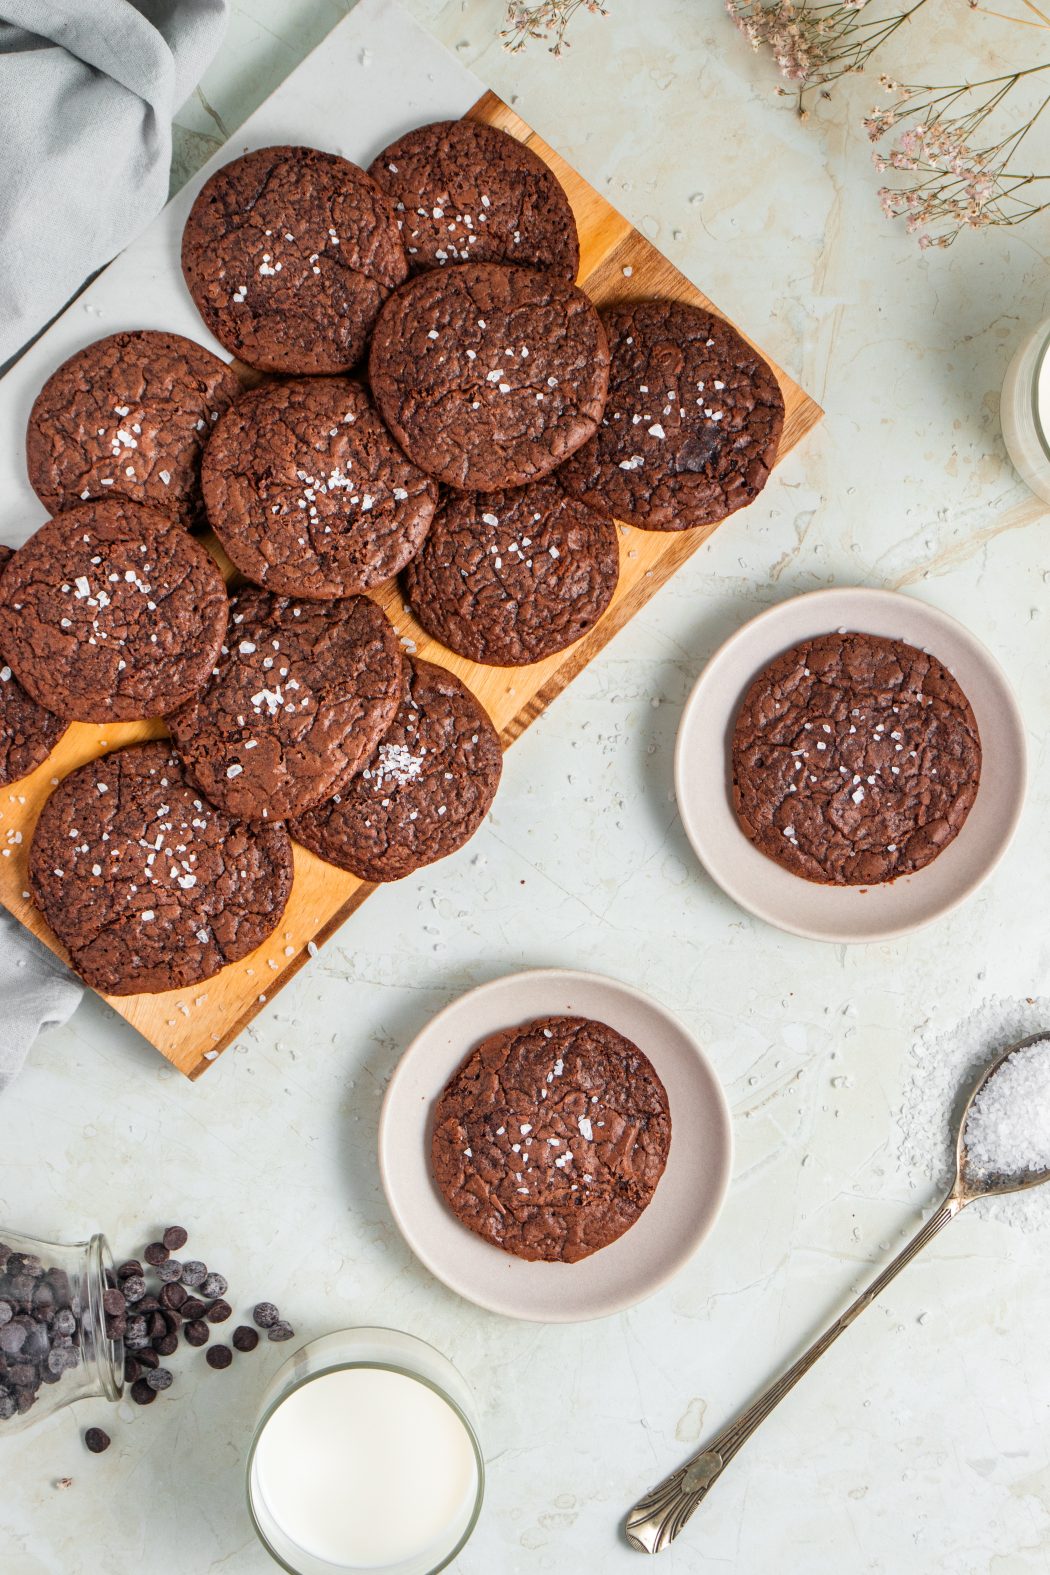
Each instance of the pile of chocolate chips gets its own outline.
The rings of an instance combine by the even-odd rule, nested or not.
[[[65,1373],[76,1368],[81,1360],[80,1309],[75,1304],[73,1287],[64,1269],[46,1266],[38,1256],[18,1252],[0,1240],[0,1423],[28,1411],[36,1402],[41,1386],[59,1383]]]

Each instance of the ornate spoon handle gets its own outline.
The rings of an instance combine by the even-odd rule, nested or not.
[[[674,1540],[731,1459],[764,1419],[834,1342],[879,1295],[896,1276],[970,1200],[953,1190],[905,1247],[833,1324],[810,1346],[808,1350],[702,1450],[641,1499],[628,1515],[625,1530],[630,1545],[640,1552],[657,1553]]]

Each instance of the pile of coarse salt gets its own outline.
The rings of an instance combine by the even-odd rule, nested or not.
[[[1011,1054],[976,1097],[967,1119],[964,1131],[966,1172],[975,1180],[1024,1178],[1034,1172],[1050,1170],[1050,1027],[1048,1037]]]
[[[891,1151],[898,1177],[946,1190],[955,1174],[954,1140],[962,1109],[981,1072],[1011,1044],[1040,1031],[1050,1031],[1050,997],[1011,999],[993,997],[980,1004],[967,1018],[947,1028],[930,1025],[915,1038],[905,1063],[902,1102],[896,1114]],[[978,1201],[973,1207],[986,1216],[1027,1231],[1050,1229],[1050,1183],[1014,1195]],[[1042,1122],[1025,1122],[1022,1143],[1039,1133],[1050,1134],[1050,1115],[1046,1113]],[[1011,1122],[1009,1142],[1015,1141]]]

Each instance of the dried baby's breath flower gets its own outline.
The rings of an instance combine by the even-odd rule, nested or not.
[[[907,10],[887,16],[876,16],[873,0],[835,0],[831,3],[814,4],[807,0],[725,0],[727,12],[755,50],[769,48],[783,76],[794,85],[799,114],[805,114],[805,93],[819,88],[825,97],[829,86],[842,76],[862,71],[870,58],[926,1],[916,0]]]
[[[554,39],[547,47],[557,57],[572,42],[564,37],[573,17],[581,10],[603,16],[607,15],[607,7],[599,0],[540,0],[536,3],[529,3],[525,0],[508,0],[503,37],[505,48],[512,52],[520,52],[530,41]]]

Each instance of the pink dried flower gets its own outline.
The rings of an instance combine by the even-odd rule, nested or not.
[[[564,36],[574,16],[581,10],[603,16],[607,15],[607,7],[599,0],[533,0],[532,4],[524,0],[508,0],[503,33],[504,47],[513,52],[520,52],[530,41],[554,39],[548,46],[551,53],[558,56],[572,43]]]

